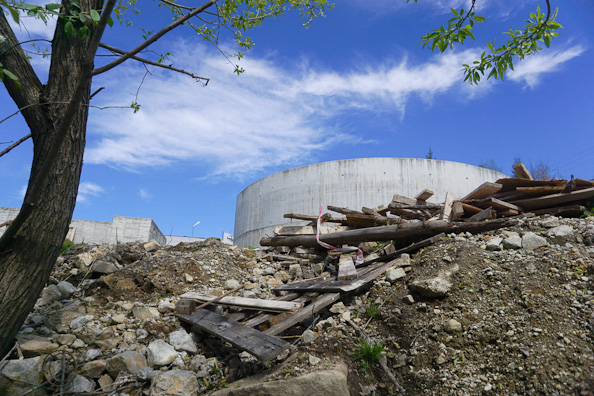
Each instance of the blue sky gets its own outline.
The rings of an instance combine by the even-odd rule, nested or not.
[[[505,82],[485,79],[478,88],[462,82],[461,65],[480,55],[487,40],[502,43],[507,38],[500,33],[512,27],[519,28],[528,14],[544,1],[478,0],[478,13],[488,19],[476,28],[476,40],[440,55],[420,47],[420,36],[446,22],[450,6],[461,8],[469,1],[451,0],[419,0],[419,4],[406,4],[404,0],[336,0],[336,7],[305,29],[296,14],[268,21],[250,34],[256,44],[240,64],[247,71],[239,77],[218,50],[185,30],[174,31],[150,48],[158,53],[172,52],[171,62],[178,67],[212,79],[206,88],[186,76],[153,68],[143,81],[146,69],[133,60],[94,79],[94,88],[106,87],[93,101],[92,105],[124,107],[90,111],[85,159],[75,218],[108,221],[115,215],[153,218],[164,234],[191,235],[195,223],[194,235],[207,237],[233,231],[236,196],[251,183],[274,172],[316,162],[363,157],[424,157],[431,146],[436,158],[473,164],[493,160],[508,175],[515,156],[527,163],[546,162],[558,177],[594,178],[594,83],[593,66],[594,4],[591,0],[552,1],[553,7],[560,6],[558,21],[566,27],[548,49],[517,64]],[[33,147],[28,141],[0,159],[0,206],[20,207],[29,175]],[[141,2],[142,13],[131,28],[114,26],[102,42],[124,49],[134,48],[141,40],[140,27],[156,30],[170,22],[170,16],[153,6],[156,2]],[[0,124],[0,150],[29,132],[19,115]],[[28,31],[19,32],[21,38],[52,35],[51,29],[35,21],[25,21]],[[17,110],[2,86],[0,90],[0,120]],[[32,60],[42,79],[48,64],[45,59]],[[133,114],[128,107],[138,92],[139,113]],[[223,34],[220,46],[232,52],[232,43]]]

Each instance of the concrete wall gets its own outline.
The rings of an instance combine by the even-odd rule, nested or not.
[[[206,239],[204,238],[195,237],[175,236],[166,236],[166,244],[174,246],[179,244],[180,243],[187,243],[204,241]]]
[[[429,202],[443,202],[446,192],[450,191],[458,198],[464,196],[486,181],[493,181],[507,176],[499,172],[462,163],[438,160],[399,158],[362,158],[357,159],[326,162],[309,165],[273,174],[253,183],[240,193],[237,199],[235,223],[235,244],[243,247],[252,246],[259,246],[259,240],[266,235],[273,236],[273,227],[288,224],[305,224],[305,222],[282,218],[285,213],[317,214],[320,206],[334,205],[359,210],[363,206],[372,207],[389,204],[394,194],[398,194],[413,197],[426,188],[436,192]]]
[[[105,222],[82,220],[72,220],[70,227],[75,227],[73,234],[73,241],[75,244],[86,243],[102,244],[109,243],[112,222]]]

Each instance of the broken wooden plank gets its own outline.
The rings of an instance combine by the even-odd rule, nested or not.
[[[502,217],[517,216],[520,212],[516,210],[510,209],[509,210],[499,211],[497,213],[498,216]]]
[[[464,213],[464,208],[461,202],[453,202],[452,206],[452,210],[451,214],[450,219],[453,220],[457,219],[463,216],[465,212]],[[444,218],[443,220],[449,220]]]
[[[321,236],[320,240],[329,244],[335,245],[347,244],[354,245],[363,242],[396,240],[403,244],[414,242],[424,239],[443,232],[450,233],[468,232],[472,233],[483,232],[513,225],[517,222],[513,219],[499,219],[494,221],[482,222],[454,223],[443,220],[437,220],[429,222],[414,222],[379,227],[365,228],[335,233]],[[293,246],[316,247],[318,243],[315,236],[268,237],[263,237],[259,243],[263,246]]]
[[[300,311],[286,318],[268,329],[263,333],[273,336],[281,333],[287,329],[305,320],[327,306],[340,299],[340,293],[327,293],[319,297],[313,302]]]
[[[526,187],[543,186],[550,185],[552,186],[557,185],[561,185],[566,186],[567,180],[554,179],[545,181],[541,180],[533,180],[517,178],[503,178],[497,180],[496,183],[502,185],[500,192],[506,192],[515,190],[518,187]]]
[[[445,233],[441,233],[434,236],[412,244],[406,247],[402,248],[384,256],[380,256],[379,258],[365,262],[357,266],[357,268],[363,267],[379,261],[383,262],[394,259],[398,258],[401,254],[413,252],[424,247],[431,245],[437,242],[442,238],[445,238],[446,234]],[[361,273],[358,274],[361,275]]]
[[[270,334],[266,334],[250,327],[244,326],[238,322],[204,309],[201,309],[189,315],[178,315],[178,318],[187,323],[192,324],[192,331],[204,331],[228,342],[239,349],[246,351],[262,361],[268,361],[276,357],[290,347],[290,343],[283,340]]]
[[[495,217],[494,209],[490,207],[478,213],[465,220],[466,221],[483,221]]]
[[[479,201],[475,201],[476,206],[485,207],[492,207],[498,210],[515,210],[521,213],[522,209],[516,205],[494,198],[487,198]]]
[[[434,195],[434,191],[433,191],[426,189],[425,189],[415,196],[415,198],[418,204],[424,204],[425,201]]]
[[[205,294],[192,292],[187,292],[180,296],[180,300],[193,300],[201,302],[210,302],[215,301],[219,305],[230,306],[240,308],[276,312],[293,312],[302,308],[303,308],[303,304],[288,301],[268,300],[254,298],[236,297],[224,297],[216,301],[220,297]]]
[[[327,208],[328,210],[336,212],[341,214],[348,215],[363,215],[364,213],[360,211],[354,210],[347,208],[334,206],[328,205]]]
[[[347,214],[346,216],[348,225],[351,227],[373,227],[377,225],[376,223],[375,216],[371,215],[364,214],[358,215],[360,214]]]
[[[416,205],[417,203],[416,199],[415,199],[408,197],[395,194],[392,199],[392,200],[391,204],[396,205]]]
[[[293,213],[287,213],[282,216],[285,218],[295,219],[309,221],[313,222],[317,222],[318,216],[314,215],[308,215]],[[327,222],[340,223],[344,225],[347,225],[346,220],[346,218],[334,218],[330,216],[327,220],[324,220]]]
[[[530,173],[526,167],[522,162],[518,162],[520,163],[515,164],[512,166],[514,170],[517,177],[520,178],[531,180],[533,179]]]
[[[520,192],[525,195],[530,196],[546,195],[551,194],[558,193],[562,192],[565,188],[565,186],[558,185],[560,186],[545,186],[523,187],[516,187],[516,191]]]
[[[575,181],[577,187],[594,187],[594,180],[587,180],[579,178],[578,177]]]
[[[582,215],[586,209],[586,207],[582,205],[568,205],[566,206],[557,207],[542,209],[535,210],[531,211],[536,215],[548,214],[565,217],[578,217]]]
[[[277,299],[284,301],[291,301],[299,303],[305,303],[314,298],[319,294],[315,293],[308,293],[304,295],[300,295],[299,293],[288,293],[287,295],[281,296]],[[267,321],[276,316],[278,314],[272,313],[261,313],[241,323],[249,327],[254,327]]]
[[[460,200],[463,201],[474,199],[481,199],[486,198],[495,193],[499,191],[502,187],[502,185],[498,183],[485,182],[466,196]]]
[[[522,200],[514,201],[512,203],[521,207],[526,210],[542,209],[547,207],[560,205],[566,203],[587,200],[594,198],[594,187],[574,191],[567,193],[560,193]]]
[[[447,192],[446,195],[445,199],[440,212],[439,217],[440,220],[449,220],[451,216],[454,196],[452,192]]]
[[[316,235],[317,230],[317,226],[276,226],[273,231],[275,235]],[[322,226],[320,229],[320,235],[336,232],[345,231],[349,229],[347,226],[338,225],[336,226]]]
[[[340,256],[339,262],[339,266],[337,280],[348,280],[357,279],[357,271],[353,260],[351,254],[344,254]]]
[[[480,213],[484,209],[462,202],[461,203],[465,214],[469,214],[472,215]]]
[[[385,216],[389,209],[386,205],[381,205],[375,208],[362,207],[361,211],[365,214],[369,214],[377,216]]]

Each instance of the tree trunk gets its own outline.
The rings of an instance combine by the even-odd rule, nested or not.
[[[90,94],[92,63],[88,54],[90,39],[75,36],[68,38],[64,32],[64,21],[59,19],[52,44],[52,57],[47,85],[41,85],[20,47],[16,44],[16,39],[4,16],[0,12],[0,34],[7,38],[0,46],[0,62],[20,78],[21,90],[5,78],[5,86],[19,107],[37,104],[22,112],[31,130],[34,147],[34,155],[28,187],[21,213],[29,214],[16,219],[0,241],[0,356],[4,355],[10,348],[19,329],[36,302],[54,267],[70,223],[76,200],[82,165]],[[80,2],[83,10],[101,9],[103,0],[85,0]],[[64,6],[69,6],[69,1],[63,1]],[[70,121],[67,112],[73,116]]]

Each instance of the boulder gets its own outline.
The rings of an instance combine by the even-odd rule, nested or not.
[[[106,368],[107,363],[106,360],[100,359],[102,360],[97,360],[91,361],[87,363],[82,367],[81,372],[86,376],[93,378],[98,378],[102,375]]]
[[[567,225],[561,225],[556,227],[555,227],[548,230],[547,235],[550,241],[555,244],[563,244],[574,239],[574,232],[573,228]]]
[[[390,282],[394,282],[397,280],[404,278],[406,275],[406,273],[403,268],[392,268],[386,272],[386,279]]]
[[[153,319],[158,319],[161,315],[157,308],[151,307],[139,306],[135,306],[132,311],[135,318],[140,321],[147,321]]]
[[[110,274],[115,272],[122,268],[120,265],[105,261],[101,260],[97,261],[93,264],[93,272],[103,274]]]
[[[254,383],[249,380],[241,380],[231,384],[227,389],[220,390],[211,394],[214,396],[276,396],[280,395],[287,396],[348,396],[350,395],[347,383],[347,377],[348,369],[346,365],[341,363],[330,369],[313,372],[302,376],[285,380],[280,380]]]
[[[71,297],[77,290],[75,286],[73,286],[70,282],[66,281],[60,281],[56,286],[62,297],[64,299]]]
[[[198,352],[195,344],[191,336],[184,330],[180,330],[169,333],[168,338],[169,344],[174,347],[176,351],[185,351],[189,353],[195,354]]]
[[[72,380],[65,388],[65,393],[70,393],[74,394],[79,393],[91,392],[95,390],[95,385],[94,381],[92,381],[81,375],[76,374]]]
[[[126,351],[107,360],[106,368],[110,375],[114,378],[121,372],[137,375],[142,368],[147,366],[147,361],[144,355],[135,351]]]
[[[41,298],[41,302],[46,305],[49,305],[56,301],[58,301],[62,299],[62,294],[59,290],[56,285],[49,285],[42,290]]]
[[[148,345],[147,350],[148,365],[152,367],[157,366],[165,366],[171,364],[175,359],[178,355],[174,347],[167,343],[162,340],[155,340]]]
[[[527,250],[534,250],[541,247],[549,245],[545,238],[539,236],[532,232],[527,232],[529,233],[524,234],[522,238],[522,247]]]
[[[522,247],[522,239],[519,235],[518,233],[511,233],[502,241],[502,245],[504,249],[510,249],[508,250],[517,249],[521,249]]]
[[[444,297],[448,295],[452,287],[452,283],[444,276],[437,276],[437,277],[421,280],[416,280],[411,283],[410,289],[416,292],[425,297],[431,298],[435,298]]]
[[[199,387],[196,375],[193,371],[183,370],[171,370],[160,374],[153,378],[150,389],[149,396],[193,396],[198,395]]]
[[[52,342],[48,340],[34,339],[36,340],[30,340],[20,344],[20,348],[24,356],[28,358],[49,354],[55,351],[59,348],[59,345]]]

